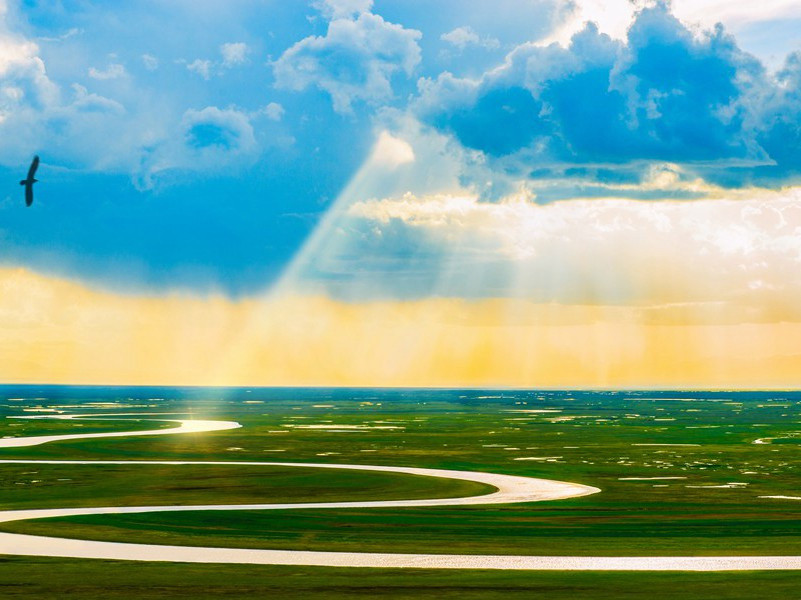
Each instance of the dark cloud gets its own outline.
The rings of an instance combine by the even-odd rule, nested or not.
[[[661,4],[638,12],[625,42],[613,40],[591,24],[574,36],[569,47],[523,44],[510,53],[501,67],[488,71],[475,82],[445,73],[434,80],[422,80],[414,111],[426,122],[449,133],[466,148],[480,151],[499,172],[535,177],[567,176],[604,181],[610,172],[621,169],[641,180],[652,162],[667,162],[680,164],[685,178],[700,176],[723,185],[788,183],[801,175],[801,58],[791,54],[784,69],[773,77],[757,59],[741,50],[721,26],[704,32],[691,31],[670,13],[668,6]]]
[[[438,125],[454,132],[463,144],[469,148],[478,149],[494,156],[499,156],[511,153],[530,144],[539,136],[554,133],[548,120],[539,117],[544,104],[523,87],[509,87],[489,90],[478,98],[473,106],[457,109],[434,120]]]

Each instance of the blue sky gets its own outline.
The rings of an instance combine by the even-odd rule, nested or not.
[[[384,175],[347,197],[350,203],[436,193],[457,187],[492,205],[525,186],[533,204],[607,196],[653,200],[694,199],[746,189],[776,190],[797,184],[801,171],[801,55],[797,33],[801,12],[791,1],[738,9],[717,2],[621,5],[537,0],[455,1],[391,0],[101,2],[0,0],[0,181],[0,261],[119,290],[218,290],[233,296],[256,294],[270,287],[290,265],[368,162],[382,131],[411,145],[417,158],[430,152],[429,174],[411,170],[403,180]],[[404,226],[403,218],[388,220],[379,245],[362,211],[356,220],[330,222],[327,231],[346,230],[353,238],[339,245],[354,271],[384,280],[394,295],[434,294],[442,278],[429,263],[455,248]],[[35,152],[42,157],[36,204],[25,210],[18,182]],[[501,264],[482,284],[489,290],[508,287]],[[466,254],[491,251],[488,246],[461,246]],[[353,259],[370,255],[375,272]],[[317,244],[330,259],[332,244]],[[403,263],[407,275],[396,277],[397,264]],[[457,285],[454,294],[473,294]]]

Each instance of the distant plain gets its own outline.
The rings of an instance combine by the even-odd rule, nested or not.
[[[77,517],[4,524],[3,530],[92,539],[168,544],[316,550],[495,554],[672,555],[801,554],[801,503],[800,496],[801,392],[628,392],[425,390],[6,387],[0,388],[0,416],[43,414],[49,409],[89,413],[176,412],[241,422],[242,429],[202,434],[67,441],[1,451],[2,459],[164,459],[357,463],[488,471],[570,481],[600,487],[601,493],[577,499],[506,506],[373,509],[163,513]],[[267,467],[0,465],[0,504],[4,509],[65,506],[330,501],[334,500],[445,497],[486,493],[480,484],[402,475]],[[628,573],[505,573],[360,570],[355,580],[344,570],[291,567],[254,567],[147,564],[135,567],[149,571],[166,597],[184,595],[205,580],[204,597],[236,593],[227,576],[269,574],[269,585],[295,597],[333,597],[362,594],[389,597],[515,597],[546,590],[552,598],[574,597],[578,588],[599,598],[635,596],[640,585],[678,580],[710,596],[735,598],[784,593],[793,573],[670,574]],[[83,595],[101,594],[100,581],[114,592],[147,583],[130,581],[122,563],[14,557],[0,561],[0,594],[45,597],[36,575],[55,569]],[[128,416],[112,421],[1,420],[2,435],[32,435],[154,428],[153,423]]]

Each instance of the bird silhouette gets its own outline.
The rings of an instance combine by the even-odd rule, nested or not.
[[[33,184],[38,181],[34,177],[39,164],[39,158],[38,155],[34,156],[34,157],[27,174],[27,178],[18,182],[25,187],[25,198],[26,206],[30,206],[33,202]]]

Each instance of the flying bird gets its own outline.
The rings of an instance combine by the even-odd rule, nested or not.
[[[18,182],[25,187],[25,198],[26,206],[30,206],[33,202],[33,184],[38,181],[34,177],[39,164],[39,158],[38,155],[34,156],[34,157],[27,174],[27,178]]]

